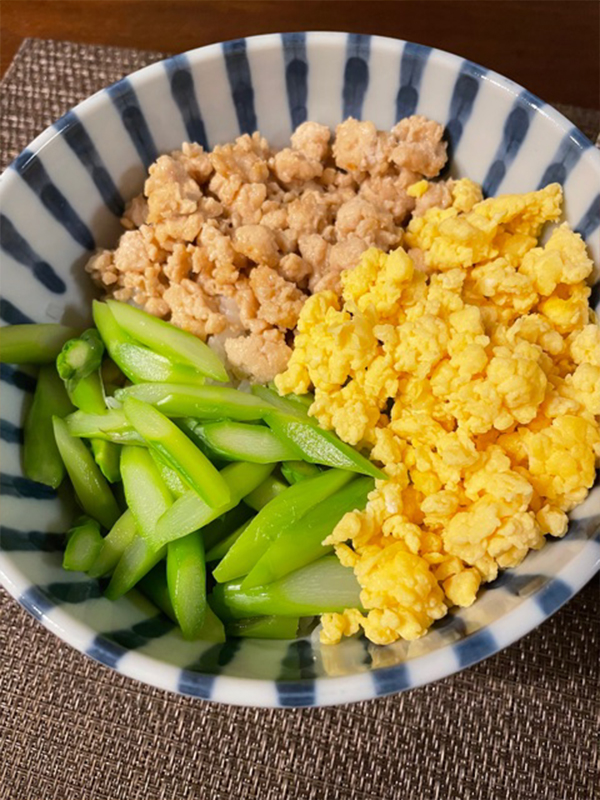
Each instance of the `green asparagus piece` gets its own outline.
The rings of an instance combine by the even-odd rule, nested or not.
[[[271,405],[252,395],[232,388],[211,386],[186,385],[169,383],[140,383],[140,384],[116,390],[115,397],[122,402],[127,397],[132,396],[156,406],[168,417],[190,417],[205,420],[220,420],[225,418],[240,421],[257,421],[272,410]]]
[[[223,539],[215,543],[213,547],[209,549],[206,555],[206,562],[213,562],[220,561],[248,527],[249,521],[247,521]]]
[[[127,335],[117,323],[109,307],[104,303],[94,301],[93,306],[94,321],[102,337],[111,358],[121,370],[132,382],[137,383],[146,381],[191,384],[200,384],[204,382],[204,376],[188,364],[180,364],[157,353],[139,344],[131,337]]]
[[[77,338],[72,338],[64,344],[56,360],[57,371],[65,383],[67,389],[70,393],[77,387],[78,383],[92,374],[99,372],[104,352],[104,344],[97,330],[92,328],[85,331]]]
[[[154,450],[149,451],[164,482],[173,496],[177,498],[190,491],[190,487],[181,479],[177,472],[166,464]]]
[[[81,438],[100,439],[120,444],[132,444],[143,445],[144,441],[140,434],[131,426],[122,409],[111,409],[104,413],[96,414],[89,414],[82,411],[76,411],[65,418],[70,435]]]
[[[254,565],[241,584],[244,590],[270,583],[320,558],[333,550],[332,546],[326,546],[321,543],[332,531],[345,514],[354,510],[362,510],[366,506],[368,494],[375,488],[373,479],[365,477],[355,479],[328,498],[327,502],[313,508],[294,524],[282,530],[266,552]]]
[[[285,482],[273,475],[269,475],[258,487],[244,497],[244,504],[248,506],[255,511],[259,511],[278,495],[288,488]]]
[[[266,616],[264,617],[255,617],[229,622],[226,627],[227,635],[236,638],[275,639],[293,640],[298,638],[301,617]]]
[[[206,606],[206,572],[204,547],[200,531],[196,531],[169,543],[167,554],[167,581],[172,604],[184,638],[198,639],[204,624]]]
[[[40,368],[33,402],[26,417],[24,431],[23,464],[25,475],[32,480],[56,488],[61,484],[65,474],[65,468],[54,437],[52,422],[52,416],[63,417],[73,409],[63,384],[52,364]]]
[[[50,364],[54,362],[65,342],[77,335],[77,330],[61,325],[51,324],[26,324],[3,326],[0,330],[0,362],[14,364]]]
[[[222,476],[212,464],[179,428],[159,411],[152,406],[134,397],[125,399],[124,406],[125,414],[130,423],[163,460],[212,508],[218,508],[230,501],[230,491]]]
[[[257,587],[244,591],[239,580],[215,586],[213,591],[214,603],[213,608],[222,605],[232,618],[241,619],[254,616],[272,615],[294,617],[311,616],[329,612],[342,612],[348,608],[362,608],[360,600],[361,588],[352,570],[342,565],[336,556],[326,556],[266,586]]]
[[[222,362],[213,350],[200,339],[194,335],[141,310],[127,304],[108,299],[107,303],[117,322],[126,333],[152,350],[178,362],[188,363],[203,374],[217,381],[228,382],[229,378]]]
[[[244,498],[244,502],[237,506],[230,514],[234,511],[249,507],[256,511],[260,511],[265,506],[275,497],[287,488],[286,484],[271,474],[252,492]],[[233,544],[242,534],[247,527],[250,520],[246,517],[241,525],[231,530],[225,538],[221,537],[215,540],[212,547],[208,544],[209,539],[208,535],[210,526],[204,529],[203,534],[205,546],[208,551],[206,557],[206,561],[217,561],[223,558]]]
[[[104,345],[96,329],[87,330],[78,338],[69,340],[62,349],[57,359],[57,370],[64,383],[73,404],[84,413],[103,415],[107,412],[100,370],[104,349]],[[117,444],[101,439],[91,439],[91,447],[94,458],[104,476],[112,483],[120,481],[120,452]]]
[[[289,487],[264,507],[251,522],[243,534],[232,547],[212,574],[219,583],[229,581],[247,574],[256,562],[267,550],[274,539],[278,536],[282,529],[289,526],[305,515],[310,510],[327,499],[352,479],[354,474],[340,470],[328,470],[320,475]]]
[[[106,597],[111,600],[115,600],[128,592],[161,560],[167,555],[167,547],[154,549],[147,539],[141,536],[137,536],[126,549],[117,564],[105,593]]]
[[[271,407],[268,413],[272,413],[276,410],[283,414],[297,417],[303,420],[310,421],[314,425],[318,424],[308,416],[308,407],[303,403],[280,396],[276,390],[257,384],[252,386],[253,394]]]
[[[281,466],[281,471],[284,477],[289,484],[297,483],[307,478],[317,476],[320,472],[319,466],[302,461],[286,461]]]
[[[122,555],[138,534],[134,516],[128,508],[119,518],[103,540],[101,548],[96,559],[88,570],[89,577],[96,578],[110,574],[115,568]]]
[[[121,462],[121,471],[126,501],[134,517],[139,534],[151,544],[155,545],[155,532],[158,520],[173,505],[173,497],[162,478],[155,462],[147,449],[127,446],[123,448]]]
[[[308,393],[300,395],[292,393],[285,395],[285,400],[299,404],[307,411],[314,401],[314,394]],[[276,393],[280,398],[279,392],[274,381],[272,381],[267,384],[267,388]]]
[[[239,504],[220,516],[209,524],[202,528],[202,534],[205,547],[207,551],[219,542],[229,536],[253,516],[251,509],[243,503]]]
[[[295,448],[298,457],[305,461],[360,473],[384,480],[388,477],[371,462],[351,446],[342,441],[333,432],[324,430],[307,421],[301,420],[291,415],[285,415],[277,412],[264,417],[267,423],[273,432],[285,442]]]
[[[121,480],[120,469],[120,460],[121,450],[118,444],[109,441],[97,439],[92,439],[90,442],[95,461],[105,478],[111,483],[116,483]]]
[[[80,518],[69,532],[68,542],[64,553],[62,566],[65,570],[87,572],[95,561],[102,546],[103,540],[98,523],[94,520],[85,516]]]
[[[146,575],[142,578],[137,587],[145,595],[176,624],[177,620],[170,598],[165,571],[164,563],[159,563]],[[226,638],[224,625],[208,605],[206,606],[204,623],[197,637],[202,640],[217,643],[224,643]]]
[[[226,460],[245,461],[259,463],[274,463],[295,457],[296,453],[295,448],[285,444],[265,426],[229,421],[221,421],[195,427],[194,431],[208,447],[211,454]]]
[[[209,506],[193,491],[188,492],[176,501],[159,521],[156,531],[157,538],[160,543],[165,544],[203,527],[234,507],[249,493],[259,485],[271,472],[273,465],[264,465],[236,462],[224,468],[221,473],[229,488],[231,496],[230,501],[219,508],[213,508]]]
[[[80,503],[86,513],[106,528],[110,529],[120,515],[116,501],[105,479],[95,462],[92,455],[81,440],[70,435],[66,423],[55,415],[52,419],[56,443]]]

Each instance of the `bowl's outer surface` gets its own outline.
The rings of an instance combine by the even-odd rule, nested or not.
[[[391,39],[336,33],[300,33],[257,37],[202,48],[148,67],[91,97],[41,134],[0,178],[1,315],[3,324],[30,321],[88,321],[92,288],[81,267],[95,246],[114,246],[124,200],[139,192],[148,166],[158,154],[178,147],[183,140],[196,140],[208,147],[257,129],[281,147],[295,126],[308,118],[333,126],[349,115],[371,120],[382,129],[390,128],[399,118],[417,112],[445,124],[451,157],[450,173],[481,181],[487,194],[532,190],[555,180],[564,185],[566,219],[584,236],[597,264],[600,256],[600,155],[586,138],[554,109],[507,79],[463,59],[430,48]],[[600,487],[575,511],[567,536],[534,553],[483,591],[476,605],[445,618],[423,640],[380,647],[353,638],[336,647],[321,647],[316,638],[297,642],[233,641],[220,645],[184,642],[166,619],[136,593],[114,604],[102,598],[98,583],[60,570],[61,548],[73,509],[68,502],[22,477],[19,449],[23,412],[34,384],[29,372],[2,365],[2,527],[0,533],[0,582],[43,624],[74,647],[125,674],[163,688],[224,702],[259,706],[320,705],[355,701],[410,688],[442,677],[493,654],[535,627],[577,592],[597,570],[600,557]]]

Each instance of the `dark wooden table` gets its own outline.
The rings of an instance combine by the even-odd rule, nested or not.
[[[516,80],[543,99],[593,108],[600,107],[600,3],[596,0],[527,0],[518,2],[511,0],[333,0],[210,1],[206,0],[2,0],[0,22],[1,70],[3,74],[24,37],[41,37],[176,52],[218,41],[259,33],[317,29],[361,32],[393,36],[439,47],[469,58]]]

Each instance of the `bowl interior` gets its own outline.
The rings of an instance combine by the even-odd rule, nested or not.
[[[473,178],[488,194],[527,191],[557,180],[564,186],[566,218],[584,237],[599,264],[600,157],[588,140],[556,111],[511,82],[463,59],[418,45],[383,38],[331,33],[271,35],[206,47],[151,66],[90,98],[39,136],[1,177],[1,323],[59,321],[79,324],[89,320],[89,303],[94,291],[82,267],[94,246],[115,246],[124,201],[140,191],[148,165],[161,153],[179,147],[182,141],[195,140],[209,147],[258,128],[274,145],[284,146],[294,127],[308,118],[333,126],[348,116],[369,119],[384,130],[406,115],[420,113],[445,124],[451,157],[447,173]],[[296,642],[241,640],[219,645],[184,642],[171,624],[135,592],[114,604],[102,598],[99,583],[61,571],[61,546],[74,509],[63,491],[56,495],[23,478],[19,450],[22,423],[34,383],[30,371],[2,365],[2,526],[0,534],[0,577],[4,586],[35,616],[70,644],[122,672],[162,687],[228,702],[259,705],[307,705],[350,701],[411,687],[448,674],[497,651],[539,623],[577,591],[596,570],[599,556],[600,486],[576,511],[567,536],[528,556],[522,564],[485,588],[476,604],[439,622],[423,640],[380,647],[352,638],[335,647],[321,647],[316,636]]]

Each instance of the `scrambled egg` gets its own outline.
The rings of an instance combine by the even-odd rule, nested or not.
[[[295,347],[287,370],[275,379],[280,393],[315,391],[311,414],[349,444],[370,448],[371,458],[382,463],[390,480],[378,482],[364,511],[346,514],[328,539],[343,564],[353,569],[362,588],[361,601],[366,613],[356,609],[323,616],[322,642],[333,643],[362,629],[377,644],[419,637],[452,606],[470,606],[482,582],[492,581],[501,569],[518,566],[529,550],[543,547],[546,535],[564,536],[568,511],[583,501],[594,480],[596,456],[600,455],[600,330],[588,304],[590,290],[585,281],[593,267],[580,236],[564,224],[556,227],[544,246],[537,242],[544,224],[559,219],[562,200],[561,186],[554,183],[539,191],[482,200],[480,188],[466,179],[455,183],[451,207],[431,209],[408,224],[402,247],[388,254],[372,248],[364,253],[357,267],[342,274],[342,298],[326,290],[308,299],[301,313]],[[420,181],[411,190],[416,197],[426,189]]]

